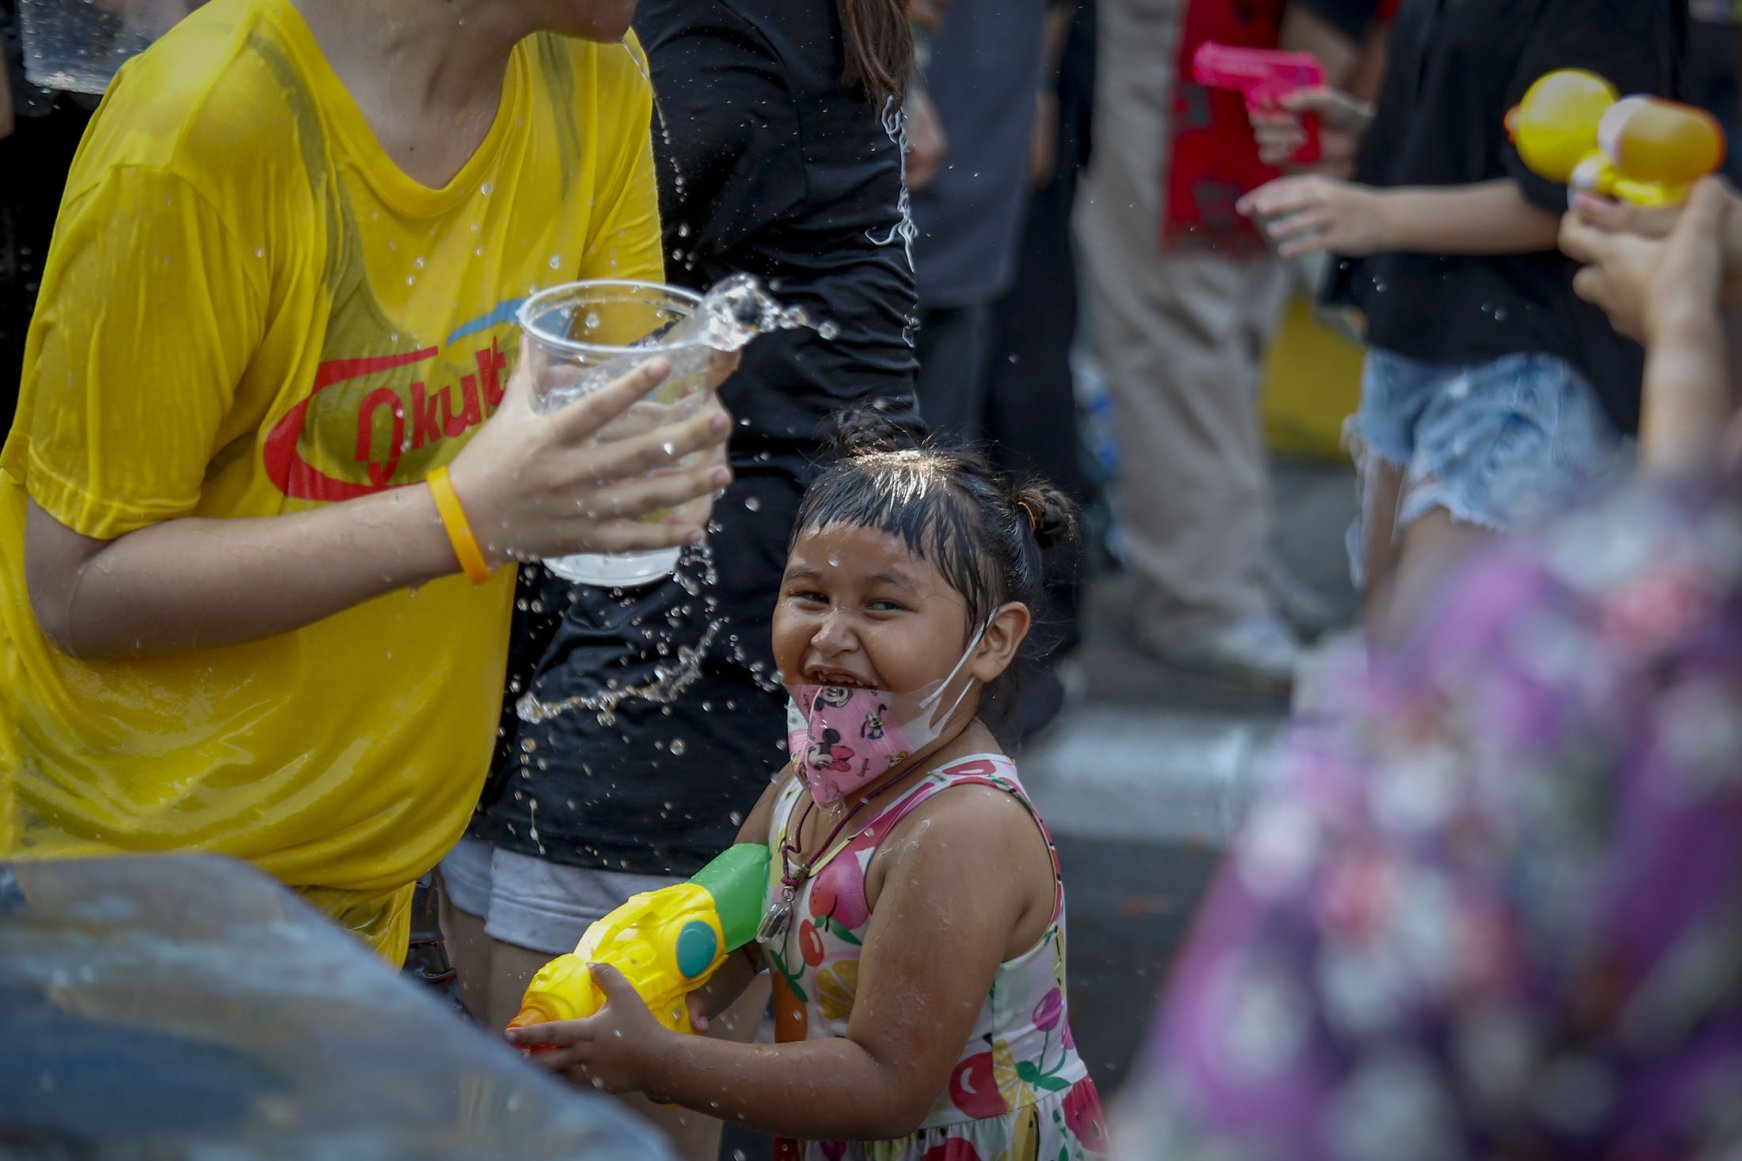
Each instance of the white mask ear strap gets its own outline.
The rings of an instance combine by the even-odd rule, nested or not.
[[[921,708],[929,709],[936,703],[970,660],[996,615],[994,612],[979,627],[960,658],[950,672],[938,685],[936,689],[920,701]],[[969,687],[964,685],[964,689],[948,713],[953,714],[965,697]]]

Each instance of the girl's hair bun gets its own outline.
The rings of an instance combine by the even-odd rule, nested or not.
[[[1029,518],[1035,542],[1043,550],[1076,538],[1079,533],[1079,520],[1075,503],[1064,493],[1055,487],[1041,482],[1030,482],[1018,488],[1011,499],[1016,507]]]
[[[860,403],[841,411],[835,416],[832,449],[836,458],[846,459],[868,454],[885,453],[916,448],[922,443],[923,431],[910,403],[885,397]]]

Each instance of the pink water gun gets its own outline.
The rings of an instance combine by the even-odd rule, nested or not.
[[[1193,54],[1193,72],[1195,81],[1202,86],[1238,91],[1243,93],[1249,112],[1274,112],[1280,110],[1280,99],[1290,92],[1324,85],[1324,72],[1318,60],[1309,53],[1227,46],[1214,42],[1204,42]],[[1315,163],[1321,156],[1317,113],[1299,113],[1305,140],[1289,157],[1290,162],[1302,165]]]

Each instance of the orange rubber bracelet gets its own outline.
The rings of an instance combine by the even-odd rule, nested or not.
[[[426,480],[450,543],[465,574],[475,584],[482,584],[490,579],[490,570],[478,545],[462,506],[449,478],[447,467],[443,466],[430,472]]]

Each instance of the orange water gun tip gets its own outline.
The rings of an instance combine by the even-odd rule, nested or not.
[[[527,1006],[521,1009],[508,1023],[505,1027],[512,1029],[551,1022],[550,1017],[539,1008]]]

